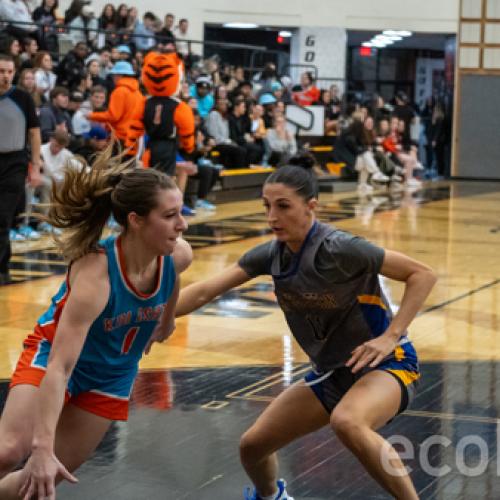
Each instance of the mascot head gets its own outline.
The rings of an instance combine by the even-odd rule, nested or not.
[[[167,53],[153,52],[149,52],[145,58],[142,71],[142,81],[149,94],[155,96],[173,96],[179,93],[184,71],[183,60],[174,52]]]

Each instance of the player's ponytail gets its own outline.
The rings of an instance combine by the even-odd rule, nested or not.
[[[47,216],[43,217],[52,226],[64,230],[56,240],[65,258],[72,261],[88,253],[96,250],[104,228],[109,217],[113,215],[118,223],[127,231],[127,216],[131,211],[143,216],[147,215],[157,204],[156,194],[159,189],[176,189],[175,183],[166,175],[153,169],[133,169],[129,162],[122,162],[122,156],[111,157],[111,146],[97,156],[91,167],[86,165],[83,159],[71,159],[65,169],[65,176],[62,183],[54,183],[52,187],[52,197]]]

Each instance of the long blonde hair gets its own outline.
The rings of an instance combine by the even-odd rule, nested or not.
[[[72,159],[66,164],[64,180],[60,183],[53,182],[51,201],[47,215],[40,217],[53,226],[63,230],[62,236],[54,238],[67,261],[76,260],[84,255],[97,250],[99,240],[108,219],[112,214],[118,223],[127,231],[127,217],[129,213],[134,212],[141,216],[145,216],[156,207],[158,191],[162,189],[177,189],[174,181],[161,172],[153,169],[137,169],[132,167],[130,161],[122,162],[122,155],[111,157],[112,144],[104,152],[96,157],[91,167],[82,158]]]

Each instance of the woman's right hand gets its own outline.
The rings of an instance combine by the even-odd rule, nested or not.
[[[56,500],[55,487],[55,480],[58,475],[72,483],[77,483],[78,479],[72,475],[58,459],[53,452],[45,449],[34,449],[23,470],[23,479],[22,486],[18,493],[23,500],[30,500],[33,498],[40,500]]]

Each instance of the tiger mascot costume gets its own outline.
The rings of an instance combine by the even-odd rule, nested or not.
[[[147,137],[146,149],[143,159],[144,165],[157,168],[170,176],[176,176],[176,153],[178,149],[183,156],[193,152],[195,147],[195,129],[193,112],[187,104],[176,97],[179,91],[183,73],[183,62],[177,53],[171,53],[149,52],[145,58],[142,73],[142,82],[150,96],[144,100],[143,105],[131,121],[127,141],[127,146],[136,153],[138,141],[145,133]]]

